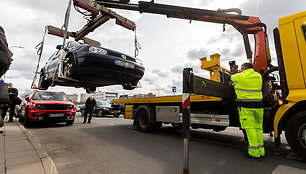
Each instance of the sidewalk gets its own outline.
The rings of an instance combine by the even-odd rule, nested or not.
[[[58,174],[55,166],[52,160],[45,151],[38,141],[34,139],[34,138],[28,130],[24,128],[24,126],[19,123],[17,119],[14,119],[14,122],[7,122],[7,120],[4,120],[4,126],[0,130],[0,174]]]

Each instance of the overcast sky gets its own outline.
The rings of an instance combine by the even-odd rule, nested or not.
[[[235,60],[238,65],[246,61],[242,37],[233,27],[227,25],[224,33],[222,24],[192,21],[190,24],[187,20],[168,18],[162,15],[158,15],[113,9],[118,13],[128,18],[136,23],[137,27],[137,34],[141,49],[138,57],[142,60],[146,69],[145,74],[140,82],[142,87],[131,91],[124,90],[118,85],[98,88],[100,91],[117,92],[121,94],[143,94],[152,92],[158,95],[172,95],[171,87],[176,86],[178,95],[182,92],[182,72],[184,67],[192,67],[197,75],[208,77],[208,73],[200,69],[201,63],[199,59],[212,54],[217,53],[221,54],[221,66],[228,68],[228,60]],[[13,62],[5,77],[5,82],[12,82],[17,89],[22,93],[30,88],[37,62],[38,57],[36,53],[35,46],[41,41],[44,31],[45,25],[51,25],[59,27],[63,25],[65,12],[69,0],[1,0],[0,11],[0,24],[5,30],[8,42],[12,52],[14,53]],[[306,0],[192,0],[155,0],[155,3],[159,3],[214,10],[229,8],[240,8],[244,15],[255,16],[259,17],[268,27],[268,31],[273,64],[277,65],[275,58],[276,56],[274,49],[274,40],[272,36],[272,31],[278,24],[278,18],[306,10]],[[134,55],[134,32],[115,24],[115,20],[111,20],[88,35],[87,37],[100,41],[103,47],[113,49],[130,55]],[[55,50],[56,45],[61,44],[63,39],[50,35],[46,36],[45,46],[40,66],[42,67]],[[86,22],[82,15],[77,12],[72,7],[69,27],[69,31],[78,31],[83,27]],[[63,87],[58,86],[48,89],[59,91],[63,91],[69,94],[86,92],[83,88]],[[21,46],[25,48],[17,48],[13,46]],[[138,3],[134,0],[131,0],[132,3]]]

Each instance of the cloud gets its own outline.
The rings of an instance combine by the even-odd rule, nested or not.
[[[193,60],[198,59],[199,59],[204,56],[210,55],[211,51],[206,50],[208,49],[202,48],[200,49],[192,49],[187,52],[187,56],[188,58]]]

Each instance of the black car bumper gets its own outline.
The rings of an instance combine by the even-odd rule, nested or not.
[[[76,66],[75,65],[76,72],[80,78],[84,78],[89,80],[91,79],[95,79],[94,82],[103,85],[122,84],[139,81],[142,77],[144,73],[144,67],[139,65],[134,62],[125,59],[121,59],[114,56],[97,54],[93,53],[81,53],[77,55],[75,62]]]

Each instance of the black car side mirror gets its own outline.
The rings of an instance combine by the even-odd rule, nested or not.
[[[62,45],[58,45],[57,44],[56,49],[61,49],[62,47]]]

